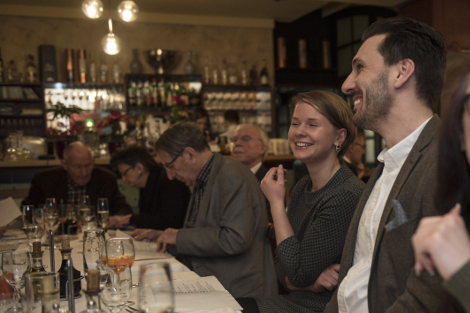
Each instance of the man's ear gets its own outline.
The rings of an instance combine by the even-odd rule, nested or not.
[[[186,154],[188,159],[191,164],[196,164],[197,162],[197,157],[198,155],[195,149],[191,147],[186,147],[184,153],[185,154]]]
[[[396,68],[397,74],[395,78],[394,85],[395,88],[400,88],[406,83],[409,81],[415,70],[415,65],[412,59],[404,59],[396,64]]]
[[[145,168],[142,163],[138,162],[135,165],[135,170],[140,174],[145,172]]]

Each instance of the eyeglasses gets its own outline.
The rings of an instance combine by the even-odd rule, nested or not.
[[[134,168],[136,166],[134,165],[132,166],[131,166],[124,171],[121,175],[122,177],[126,176],[129,171],[130,170]]]
[[[163,166],[166,170],[170,170],[171,172],[172,168],[171,167],[176,160],[181,156],[184,151],[184,150],[182,151],[173,158],[172,161],[166,164],[163,164]]]

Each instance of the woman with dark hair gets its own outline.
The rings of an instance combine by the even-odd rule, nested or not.
[[[352,120],[352,111],[346,102],[339,96],[330,92],[318,90],[297,95],[292,101],[294,109],[288,136],[290,146],[295,158],[306,164],[309,174],[303,177],[292,190],[287,211],[285,205],[285,191],[284,170],[282,166],[271,168],[261,182],[261,187],[270,204],[277,244],[275,252],[275,265],[278,281],[288,290],[288,294],[264,298],[237,298],[245,313],[258,312],[322,312],[333,294],[338,277],[339,264],[348,228],[357,203],[365,185],[341,160],[348,146],[354,142],[356,129]],[[330,282],[328,289],[323,288],[325,280]]]
[[[210,122],[210,118],[208,113],[204,108],[200,107],[196,109],[195,109],[190,116],[191,120],[192,121],[196,123],[198,128],[203,132],[208,142],[212,140],[211,126]]]
[[[470,83],[470,70],[464,77],[456,87],[445,110],[441,131],[438,170],[438,183],[435,202],[437,208],[445,215],[441,216],[423,218],[412,240],[415,251],[415,268],[417,275],[424,269],[433,275],[436,269],[444,280],[444,287],[464,306],[466,312],[470,312],[470,299],[467,294],[470,286],[470,239],[468,233],[470,218]]]
[[[155,161],[145,148],[136,146],[131,146],[124,149],[115,151],[111,159],[111,163],[117,168],[121,175],[123,180],[132,187],[140,188],[139,205],[139,214],[132,214],[121,216],[111,216],[106,227],[111,228],[120,228],[132,225],[138,228],[147,228],[159,230],[164,230],[168,228],[180,228],[183,226],[187,208],[190,197],[190,192],[187,186],[176,180],[169,180],[163,167]]]

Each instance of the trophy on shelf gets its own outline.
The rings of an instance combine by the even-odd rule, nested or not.
[[[152,66],[155,70],[157,74],[162,74],[170,72],[180,63],[181,59],[178,51],[165,50],[159,49],[146,50],[148,64]]]

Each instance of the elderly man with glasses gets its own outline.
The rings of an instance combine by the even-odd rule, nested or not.
[[[247,167],[220,154],[211,152],[202,132],[192,123],[179,123],[164,132],[157,142],[155,148],[166,170],[169,179],[176,179],[194,188],[188,208],[184,227],[180,229],[167,229],[157,239],[157,251],[162,252],[169,250],[191,269],[201,276],[214,275],[234,297],[268,296],[277,294],[277,287],[270,247],[266,234],[268,223],[264,197],[257,180]]]
[[[94,166],[94,158],[91,149],[81,142],[77,141],[68,145],[64,151],[64,159],[61,160],[62,166],[44,171],[36,174],[32,181],[28,196],[24,200],[22,204],[31,204],[37,206],[45,203],[46,198],[55,198],[58,204],[62,199],[65,204],[78,205],[82,196],[88,195],[90,199],[91,205],[96,205],[98,198],[108,198],[110,215],[124,215],[132,213],[131,207],[127,203],[124,197],[119,191],[115,175],[110,171],[104,168]]]

